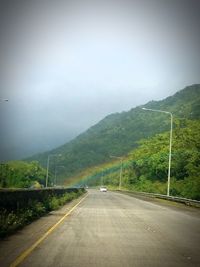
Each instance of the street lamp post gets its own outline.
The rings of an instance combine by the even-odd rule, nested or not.
[[[103,171],[102,169],[101,178],[101,186],[103,186]],[[98,167],[94,167],[94,168],[99,170],[99,168]],[[101,171],[101,170],[100,169],[100,171]]]
[[[167,196],[171,195],[170,194],[170,181],[171,165],[171,159],[172,143],[172,139],[173,123],[173,116],[171,112],[161,110],[151,109],[145,108],[141,108],[144,110],[150,111],[163,113],[171,115],[170,116],[171,122],[170,129],[170,133],[169,148],[169,156],[168,171],[168,175],[167,190]]]
[[[57,156],[61,156],[61,154],[57,155],[59,154],[51,154],[49,156],[48,154],[47,165],[46,179],[46,189],[48,186],[48,179],[49,169],[50,157]]]
[[[45,186],[47,189],[48,182],[48,178],[49,166],[50,156],[52,155],[48,155],[47,163],[47,167],[46,178],[46,186]]]
[[[119,157],[111,155],[110,156],[111,158],[115,158],[120,159],[121,163],[120,171],[119,182],[119,190],[121,190],[122,178],[122,169],[123,157]]]
[[[56,166],[55,169],[55,173],[54,182],[54,186],[58,185],[57,184],[57,172],[58,168],[65,168],[65,166],[61,165],[60,166]]]

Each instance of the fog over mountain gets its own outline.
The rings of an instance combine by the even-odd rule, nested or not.
[[[5,0],[0,2],[0,141],[0,160],[18,159],[51,149],[67,142],[96,123],[108,114],[125,110],[144,104],[149,101],[163,99],[188,85],[200,83],[200,2],[196,0],[185,0],[163,1],[158,0],[106,1],[77,1],[71,0],[43,1]],[[8,103],[2,100],[8,98]]]
[[[53,174],[55,171],[55,165],[65,167],[62,171],[64,179],[68,177],[72,177],[77,175],[88,168],[93,168],[110,161],[111,160],[110,155],[125,157],[134,149],[138,147],[140,141],[146,139],[150,138],[160,133],[166,132],[169,139],[170,122],[171,122],[169,114],[164,114],[161,112],[146,111],[142,109],[144,107],[150,109],[168,111],[173,114],[173,127],[174,131],[178,131],[186,126],[186,121],[190,120],[199,121],[200,117],[200,84],[196,84],[185,88],[181,90],[172,96],[160,101],[151,101],[141,106],[137,107],[125,112],[111,114],[106,117],[95,125],[91,127],[86,131],[75,138],[71,141],[57,148],[47,152],[34,155],[34,156],[25,160],[30,161],[38,161],[44,167],[46,167],[48,155],[57,155],[51,162],[50,169]],[[198,145],[198,142],[194,136],[193,138]],[[185,140],[185,137],[180,138]],[[188,143],[188,149],[190,146]]]

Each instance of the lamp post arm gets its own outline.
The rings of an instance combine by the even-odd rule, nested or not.
[[[145,110],[150,111],[163,113],[170,114],[172,117],[172,113],[167,111],[159,110],[155,109],[143,108],[141,109]]]

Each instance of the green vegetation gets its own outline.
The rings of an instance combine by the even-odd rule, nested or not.
[[[1,164],[0,169],[0,187],[3,188],[30,188],[28,187],[36,188],[40,188],[45,185],[46,170],[40,166],[38,162],[37,161],[33,161],[29,163],[24,161],[10,161],[5,164]]]
[[[169,149],[169,132],[164,132],[166,133],[159,134],[151,138],[139,141],[139,147],[131,152],[124,160],[123,167],[122,188],[130,190],[166,194],[167,188],[168,161]],[[200,134],[199,136],[200,128],[200,121],[180,120],[182,121],[176,121],[176,127],[173,134],[171,177],[171,187],[170,194],[173,195],[200,200]],[[106,166],[102,170],[103,180],[104,184],[113,188],[117,188],[119,184],[119,174],[120,162],[115,162],[110,167]],[[90,176],[86,184],[93,184],[94,186],[95,177]]]
[[[0,237],[4,237],[9,234],[13,233],[17,230],[30,223],[34,220],[53,210],[57,209],[66,203],[78,197],[86,191],[79,189],[81,190],[75,190],[60,194],[50,194],[50,189],[47,197],[47,191],[42,191],[38,193],[45,195],[43,199],[34,199],[30,198],[27,202],[26,199],[26,192],[15,192],[18,194],[14,194],[14,202],[22,201],[21,197],[24,196],[24,201],[23,205],[17,205],[17,209],[13,205],[13,201],[11,201],[13,207],[11,207],[5,203],[0,209]],[[34,194],[38,195],[37,189]],[[6,194],[8,192],[2,192]]]
[[[143,106],[134,108],[127,112],[118,113],[110,115],[70,142],[58,148],[39,155],[36,155],[25,162],[9,162],[1,168],[1,178],[0,183],[1,187],[38,187],[44,185],[46,171],[39,164],[46,168],[47,159],[49,154],[62,154],[58,157],[52,157],[50,164],[50,172],[55,174],[55,166],[62,166],[57,175],[62,184],[77,184],[82,185],[90,183],[91,186],[99,185],[102,178],[105,183],[113,188],[118,187],[118,182],[120,163],[111,161],[110,155],[121,156],[125,158],[123,165],[123,182],[122,186],[126,189],[160,193],[166,194],[166,185],[168,166],[169,139],[170,119],[169,115],[156,112],[145,111],[140,108],[144,107],[152,109],[169,111],[173,113],[174,120],[173,127],[172,167],[171,170],[171,194],[182,196],[189,198],[200,199],[199,155],[200,147],[199,135],[200,129],[199,125],[200,121],[200,85],[192,85],[161,101],[152,101]],[[52,178],[50,174],[49,180],[52,182]]]
[[[170,118],[167,114],[143,111],[141,107],[164,110],[172,112],[175,118],[184,119],[196,120],[200,119],[200,85],[194,85],[185,88],[174,95],[162,101],[152,101],[143,106],[134,108],[127,112],[118,113],[110,115],[70,142],[56,149],[42,154],[37,155],[27,160],[38,160],[42,166],[46,166],[47,158],[49,154],[62,154],[62,156],[57,158],[57,165],[66,166],[58,171],[63,180],[67,183],[69,178],[75,177],[87,169],[96,166],[107,163],[110,161],[109,155],[113,154],[114,155],[121,156],[125,155],[139,146],[138,141],[169,130],[170,126]],[[52,163],[49,170],[53,171],[54,165]],[[182,119],[180,121],[180,127],[184,127]],[[153,162],[157,162],[155,158]],[[162,169],[161,162],[159,162]]]

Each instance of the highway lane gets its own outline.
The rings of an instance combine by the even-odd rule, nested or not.
[[[98,267],[102,266],[107,267],[129,266],[134,267],[169,267],[178,266],[182,267],[189,266],[200,266],[200,217],[198,211],[175,208],[146,201],[125,195],[112,192],[103,193],[95,190],[89,190],[89,195],[64,221],[59,227],[54,230],[20,265],[24,267],[43,267],[47,266],[80,267]]]

